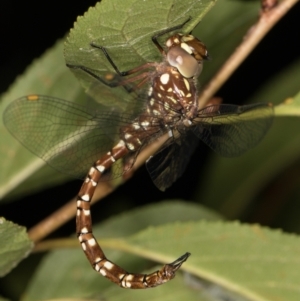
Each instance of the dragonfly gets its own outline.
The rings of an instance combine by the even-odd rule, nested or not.
[[[263,103],[240,106],[225,104],[214,104],[202,108],[198,107],[198,93],[197,80],[202,71],[204,61],[209,58],[207,48],[202,41],[190,34],[177,33],[189,22],[190,18],[184,22],[176,26],[162,30],[152,36],[153,45],[160,53],[162,58],[161,62],[147,62],[128,71],[120,71],[105,47],[91,43],[90,47],[99,51],[105,56],[115,72],[112,76],[101,77],[93,70],[82,65],[66,65],[74,71],[82,72],[91,78],[91,82],[98,82],[105,96],[116,88],[124,88],[133,105],[125,112],[121,112],[116,109],[93,109],[60,99],[41,95],[30,95],[19,98],[10,104],[4,113],[4,123],[13,136],[27,148],[54,168],[61,172],[81,177],[83,171],[88,171],[77,197],[76,231],[79,241],[86,256],[94,270],[123,288],[142,289],[158,286],[173,279],[177,271],[191,254],[187,252],[171,263],[166,264],[159,270],[149,274],[130,273],[108,259],[93,234],[90,205],[93,195],[99,181],[121,176],[130,170],[142,150],[163,135],[168,135],[168,139],[157,153],[147,161],[147,167],[154,184],[161,190],[168,188],[184,171],[190,156],[200,139],[220,155],[230,157],[240,155],[258,144],[271,126],[273,117],[272,105]],[[168,35],[164,46],[159,43],[158,38]],[[117,160],[123,160],[121,167],[112,168]]]

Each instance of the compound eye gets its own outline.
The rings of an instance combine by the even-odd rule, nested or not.
[[[177,68],[178,70],[184,77],[189,78],[196,76],[197,76],[201,73],[202,69],[202,63],[197,61],[191,54],[187,53],[184,49],[179,46],[170,49],[167,54],[167,59],[170,65]]]
[[[188,53],[192,53],[194,57],[195,57],[197,61],[201,61],[209,58],[206,46],[200,40],[195,37],[191,35],[183,35],[181,39],[181,47],[185,49]]]

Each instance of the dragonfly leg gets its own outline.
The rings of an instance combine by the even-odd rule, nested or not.
[[[169,28],[167,28],[161,31],[153,36],[152,37],[152,41],[158,49],[159,50],[161,54],[165,56],[166,54],[162,46],[159,44],[158,39],[161,36],[176,30],[181,29],[182,29],[184,25],[188,23],[191,19],[191,17],[190,16],[187,20],[180,24]]]
[[[138,87],[142,86],[144,83],[143,79],[146,79],[148,77],[148,73],[145,72],[145,70],[157,65],[154,63],[148,62],[132,69],[125,71],[120,71],[119,69],[109,54],[104,46],[98,45],[91,41],[90,46],[98,49],[102,51],[108,61],[116,72],[120,77],[125,77],[129,75],[135,74],[141,71],[143,71],[142,75],[138,75],[131,78],[127,80],[115,81],[108,81],[99,76],[91,69],[81,65],[66,64],[66,66],[72,69],[79,69],[85,72],[90,75],[98,81],[112,88],[120,86],[124,86],[130,93],[132,89],[130,87],[126,88],[126,84],[141,79],[142,76],[141,84],[138,84]],[[152,41],[161,53],[165,56],[166,54],[162,46],[159,44],[158,39],[161,36],[181,28],[192,19],[190,16],[187,20],[180,24],[166,29],[152,36]]]

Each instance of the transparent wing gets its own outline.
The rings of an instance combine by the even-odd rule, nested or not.
[[[109,151],[119,139],[118,135],[120,126],[130,123],[133,118],[132,115],[123,113],[121,115],[117,112],[113,110],[90,111],[88,108],[60,99],[47,96],[26,96],[16,100],[9,105],[5,111],[3,119],[5,125],[14,137],[32,152],[43,159],[51,166],[61,172],[77,177],[83,177],[93,163],[105,153]],[[121,175],[123,171],[114,171],[115,176]],[[102,107],[98,103],[98,108]]]
[[[182,175],[185,170],[191,156],[198,144],[198,140],[193,133],[190,131],[184,134],[177,139],[168,141],[166,146],[147,161],[146,165],[149,173],[153,182],[159,189],[163,191],[170,186]]]
[[[181,136],[175,140],[169,140],[164,148],[147,161],[147,169],[154,183],[159,189],[164,190],[170,186],[181,176],[185,169],[191,155],[194,151],[198,143],[195,135],[199,138],[219,154],[223,156],[230,157],[237,156],[252,148],[257,145],[264,136],[272,124],[273,116],[273,108],[267,104],[258,104],[241,106],[229,105],[215,105],[199,110],[198,115],[193,121],[194,126],[184,129]]]
[[[231,157],[238,156],[257,145],[262,139],[272,124],[273,118],[273,108],[268,104],[257,104],[241,106],[223,104],[221,105],[217,105],[209,106],[199,111],[197,116],[193,122],[195,125],[192,130],[198,138],[199,138],[220,155],[227,157]]]

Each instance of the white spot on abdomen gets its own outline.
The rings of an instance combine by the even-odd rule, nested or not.
[[[81,199],[84,201],[89,201],[90,199],[89,195],[87,194],[83,194],[85,195],[81,196]]]
[[[81,230],[81,233],[85,234],[89,232],[87,228],[85,227],[84,226]]]
[[[153,88],[151,85],[148,91],[148,96],[151,96],[153,92]]]
[[[103,165],[100,165],[96,166],[96,167],[100,173],[103,173],[105,171],[105,167]]]
[[[135,123],[132,124],[133,128],[136,130],[138,130],[140,128],[139,124],[135,122]]]
[[[92,247],[96,245],[96,242],[94,238],[92,238],[87,241],[90,247],[91,245]]]
[[[85,216],[89,216],[90,214],[90,210],[87,210],[83,209],[83,212]]]
[[[106,271],[103,269],[100,270],[101,276],[102,274],[105,278],[106,274]]]
[[[149,102],[151,106],[153,106],[155,102],[154,98],[151,98]]]
[[[108,270],[111,270],[114,266],[111,262],[107,261],[104,263],[104,267]]]
[[[149,126],[149,122],[148,121],[145,121],[141,122],[141,125],[144,127],[148,127]]]
[[[129,150],[134,151],[135,150],[135,146],[131,143],[127,143],[127,146]]]

